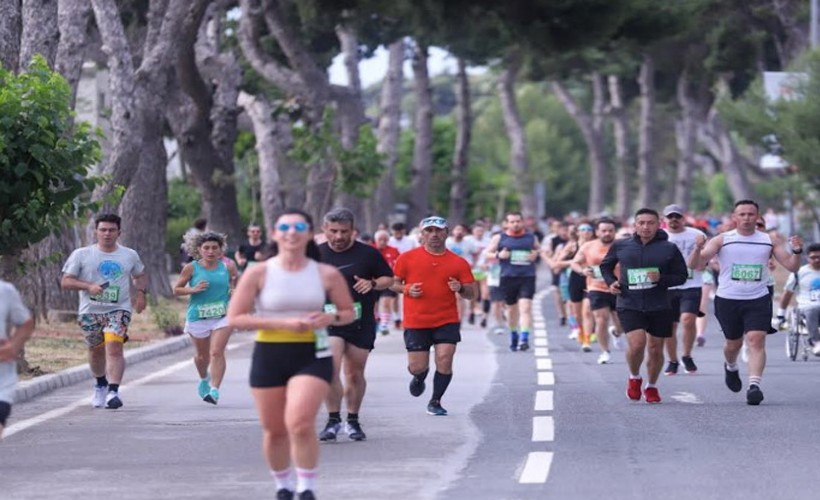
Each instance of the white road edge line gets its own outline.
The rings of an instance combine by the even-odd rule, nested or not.
[[[545,483],[548,479],[553,457],[553,452],[529,452],[527,460],[519,479],[519,484],[538,484]]]
[[[4,439],[10,436],[27,429],[65,415],[69,413],[75,409],[89,404],[89,397],[84,397],[65,406],[52,410],[31,418],[13,424],[6,428],[3,434]],[[154,380],[168,375],[174,372],[193,364],[193,360],[189,360],[181,361],[152,374],[146,376],[129,383],[121,386],[119,389],[124,391],[131,387],[142,385]],[[225,350],[232,350],[250,343],[253,341],[244,341],[246,342],[234,343],[227,346]]]
[[[554,407],[554,392],[551,390],[537,390],[536,393],[534,409],[536,411],[553,411]]]

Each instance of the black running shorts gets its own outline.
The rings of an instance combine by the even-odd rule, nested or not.
[[[500,287],[504,296],[504,300],[507,305],[516,305],[519,299],[533,299],[535,292],[535,276],[521,277],[506,277],[502,276],[500,279]]]
[[[329,329],[329,336],[342,338],[346,343],[351,344],[361,349],[371,351],[374,349],[376,334],[376,324],[375,323],[361,323],[361,329],[351,327],[349,328],[341,327]]]
[[[488,286],[489,294],[489,298],[491,302],[499,302],[504,301],[504,297],[503,290],[498,286]]]
[[[575,303],[582,302],[586,295],[586,277],[573,271],[569,274],[568,287],[570,301]]]
[[[332,356],[321,358],[316,358],[316,352],[314,343],[286,343],[256,342],[253,350],[250,374],[250,386],[254,388],[268,388],[285,386],[291,377],[298,375],[311,375],[324,380],[329,384],[332,380],[333,368]]]
[[[675,320],[674,312],[670,310],[651,311],[647,312],[628,309],[617,309],[618,317],[625,332],[628,333],[638,330],[644,330],[654,337],[665,338],[671,337],[673,332],[672,326]]]
[[[678,322],[680,319],[680,315],[684,313],[698,314],[700,309],[700,303],[702,295],[702,287],[695,287],[684,289],[672,289],[668,290],[671,305]]]
[[[460,323],[449,323],[435,328],[415,329],[405,329],[404,334],[405,345],[408,352],[428,352],[433,345],[442,343],[449,344],[456,344],[461,341],[460,330]]]
[[[589,291],[587,294],[590,302],[590,306],[593,311],[600,309],[607,308],[612,311],[616,310],[617,297],[613,294],[599,291]]]
[[[746,332],[753,331],[769,332],[771,328],[772,312],[772,298],[768,294],[756,299],[744,300],[715,297],[714,304],[715,314],[722,329],[725,338],[729,340],[741,339]]]

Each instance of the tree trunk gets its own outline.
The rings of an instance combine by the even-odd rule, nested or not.
[[[696,104],[690,94],[690,80],[688,70],[683,70],[679,76],[677,84],[677,98],[680,109],[680,116],[675,125],[678,155],[674,202],[683,207],[690,208],[692,185],[692,176],[694,172],[694,160],[696,141]]]
[[[714,104],[707,114],[705,120],[699,123],[697,129],[697,140],[720,164],[722,170],[726,177],[728,186],[735,200],[754,198],[754,192],[746,175],[746,171],[750,166],[750,162],[740,154],[729,131],[722,122],[717,109]]]
[[[809,45],[808,26],[809,23],[804,20],[800,14],[802,9],[805,4],[804,0],[771,0],[771,4],[779,20],[785,35],[785,40],[778,40],[778,54],[782,68],[784,69],[798,58]]]
[[[606,206],[607,176],[608,165],[605,160],[590,163],[591,170],[589,191],[588,214],[597,215],[603,212]],[[594,71],[591,75],[593,93],[592,112],[592,123],[593,131],[602,152],[599,158],[603,159],[604,140],[603,136],[604,112],[606,97],[606,89],[601,75]]]
[[[620,78],[615,75],[609,75],[608,80],[610,103],[610,112],[612,120],[614,142],[616,155],[615,160],[615,170],[616,182],[614,215],[625,221],[629,217],[631,210],[631,195],[630,182],[634,176],[629,141],[629,120],[624,101]]]
[[[53,64],[57,50],[59,36],[57,19],[58,15],[58,2],[54,0],[23,0],[22,9],[22,23],[19,68],[25,69],[36,54],[40,54],[49,62],[49,66],[53,68]]]
[[[86,0],[58,0],[58,20],[59,42],[56,53],[55,70],[61,74],[67,81],[72,89],[71,96],[71,107],[74,108],[76,98],[77,88],[85,58],[87,42],[87,32],[92,13],[91,4]]]
[[[430,214],[429,192],[432,173],[433,110],[432,91],[428,67],[428,47],[417,42],[412,63],[414,78],[414,91],[416,98],[416,108],[414,124],[415,139],[414,143],[410,190],[411,194],[408,213],[408,222],[411,227]]]
[[[639,134],[638,155],[638,179],[639,183],[638,202],[639,207],[652,207],[654,202],[655,185],[654,144],[653,131],[655,114],[654,61],[650,55],[644,54],[638,79],[640,90]]]
[[[603,190],[597,190],[593,193],[593,189],[600,189],[600,183],[592,180],[592,172],[607,172],[603,135],[597,132],[593,117],[587,112],[582,110],[574,98],[560,82],[552,81],[551,86],[554,93],[580,130],[588,151],[590,166],[590,198],[588,202],[588,213],[595,214],[602,212],[606,208]]]
[[[21,0],[7,0],[0,3],[0,64],[5,69],[13,73],[17,73],[20,52],[20,48],[22,25],[22,13]]]
[[[472,121],[470,87],[464,59],[458,58],[458,66],[456,96],[456,120],[457,126],[456,139],[451,174],[451,182],[449,212],[448,217],[455,223],[461,222],[466,224],[467,208],[467,173],[469,161],[469,153]]]
[[[380,99],[380,111],[378,123],[378,138],[377,151],[384,156],[384,170],[375,191],[375,195],[369,202],[370,207],[367,211],[368,227],[374,227],[380,222],[388,222],[388,216],[393,212],[395,203],[395,167],[398,156],[398,145],[400,136],[401,104],[403,85],[403,74],[402,70],[405,54],[405,43],[402,39],[389,45],[389,54],[388,69],[382,84]]]

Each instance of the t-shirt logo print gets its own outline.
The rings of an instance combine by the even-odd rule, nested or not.
[[[106,281],[115,281],[123,275],[123,271],[121,266],[118,262],[110,260],[104,260],[99,264],[98,271]]]

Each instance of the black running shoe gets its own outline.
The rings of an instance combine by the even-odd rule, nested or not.
[[[447,410],[442,407],[439,401],[435,400],[431,400],[427,407],[427,414],[435,416],[447,416]]]
[[[409,391],[412,396],[417,397],[421,395],[425,391],[426,385],[424,379],[421,379],[415,376],[413,376],[409,385]]]
[[[683,363],[684,367],[684,371],[691,374],[697,372],[697,367],[693,360],[691,356],[682,356],[681,359]]]
[[[277,491],[276,495],[276,499],[279,500],[293,500],[294,498],[294,492],[285,488],[282,488]]]
[[[562,326],[566,326],[567,322],[567,318],[565,317],[561,317],[560,321],[560,325]]]
[[[339,432],[341,428],[341,421],[333,419],[329,419],[324,429],[320,432],[318,437],[320,441],[324,442],[331,441],[336,441]]]
[[[357,421],[347,421],[347,432],[350,439],[356,441],[362,441],[366,439],[366,436],[361,427],[360,423]]]
[[[664,372],[665,375],[670,376],[676,375],[678,373],[679,363],[680,362],[674,361],[669,361],[666,368]]]
[[[298,494],[297,497],[298,500],[315,500],[316,498],[312,491],[310,490],[306,490]]]
[[[739,370],[730,371],[724,363],[725,377],[725,383],[728,388],[733,392],[740,392],[742,389],[742,383],[739,374]]]
[[[747,391],[746,397],[748,405],[759,405],[763,401],[764,397],[761,389],[756,384],[752,384]]]
[[[487,318],[485,317],[483,317],[480,322],[480,327],[482,328],[486,328],[487,326]]]

